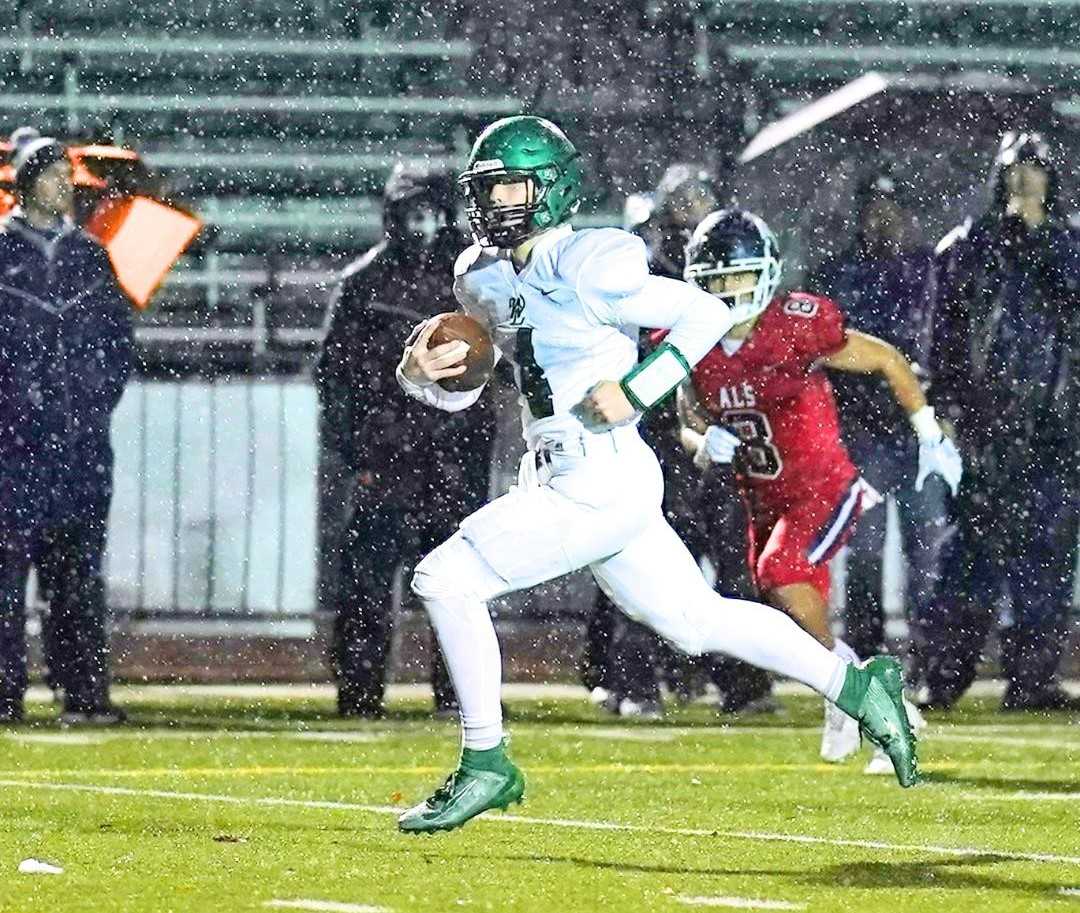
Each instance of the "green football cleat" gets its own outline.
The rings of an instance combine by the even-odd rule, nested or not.
[[[846,678],[840,695],[836,702],[840,708],[859,721],[861,733],[886,753],[892,762],[898,781],[902,787],[911,787],[920,781],[915,738],[903,702],[903,679],[900,663],[891,657],[876,656],[862,663],[849,665]]]
[[[523,800],[525,782],[523,773],[507,758],[505,746],[501,745],[485,751],[463,750],[459,766],[427,800],[402,814],[398,820],[399,830],[408,833],[426,833],[451,830],[459,827],[488,809],[505,809],[512,803],[519,803]]]

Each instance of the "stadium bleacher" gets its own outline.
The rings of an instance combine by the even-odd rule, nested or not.
[[[302,355],[312,352],[313,332],[322,322],[328,276],[350,255],[379,234],[377,197],[386,173],[401,157],[446,165],[459,157],[469,132],[462,125],[519,109],[514,98],[469,94],[461,78],[471,45],[447,33],[453,21],[437,22],[405,3],[352,16],[330,4],[261,4],[247,11],[232,3],[149,5],[113,2],[32,4],[23,9],[17,27],[0,33],[1,109],[8,129],[26,121],[59,135],[106,139],[137,147],[151,166],[168,174],[171,194],[204,216],[210,229],[160,295],[156,307],[143,317],[139,335],[152,348],[163,339],[178,340],[184,331],[251,327],[255,310],[266,307],[257,290],[276,288],[272,309],[284,314],[268,323],[287,329],[282,339],[301,339]],[[322,275],[318,297],[292,273]],[[187,351],[215,334],[193,332],[184,340]],[[250,352],[242,350],[225,365],[238,370]],[[287,292],[303,287],[294,303]],[[285,363],[297,367],[286,346]]]
[[[735,142],[757,120],[873,67],[905,75],[910,90],[931,91],[962,79],[1034,93],[1045,77],[1069,86],[1080,54],[1056,46],[1062,34],[1080,34],[1080,4],[1074,0],[894,3],[887,0],[710,0],[696,4],[637,2],[613,12],[595,1],[568,6],[540,1],[514,10],[486,2],[435,7],[417,3],[271,2],[247,6],[229,2],[145,4],[124,0],[47,0],[16,5],[9,27],[0,29],[0,130],[28,121],[59,135],[108,139],[134,146],[168,176],[172,194],[206,217],[211,229],[144,319],[146,327],[250,326],[252,308],[268,306],[252,291],[273,286],[273,325],[312,332],[321,324],[321,306],[305,283],[280,279],[280,275],[322,273],[325,287],[335,267],[378,234],[378,191],[392,163],[404,157],[453,168],[480,123],[505,113],[556,108],[593,151],[594,221],[616,221],[624,193],[652,184],[665,158],[702,155],[697,135]],[[283,364],[295,369],[311,351],[310,340],[297,352],[285,347]],[[1059,92],[1059,114],[1069,115],[1073,101]],[[250,283],[251,270],[264,272],[267,282]],[[705,152],[715,165],[731,152]]]
[[[450,169],[458,167],[477,128],[497,116],[524,110],[555,114],[584,150],[591,192],[581,224],[616,224],[626,193],[653,186],[667,161],[704,160],[723,173],[746,138],[770,120],[872,67],[900,77],[898,93],[916,93],[926,104],[904,106],[910,122],[899,122],[889,105],[867,106],[863,123],[844,119],[739,175],[741,201],[764,212],[786,235],[792,276],[845,235],[843,190],[853,184],[849,142],[906,145],[926,180],[925,221],[928,233],[947,227],[968,204],[1004,116],[1048,117],[1061,137],[1072,131],[1077,52],[1059,46],[1063,35],[1080,35],[1080,0],[953,0],[947,3],[859,0],[721,0],[567,4],[544,0],[514,7],[488,0],[464,4],[308,2],[180,2],[148,4],[127,0],[38,0],[17,3],[0,17],[0,134],[26,122],[63,137],[112,141],[136,148],[164,176],[168,195],[200,213],[208,228],[137,323],[144,373],[152,377],[303,374],[317,348],[335,271],[380,235],[380,188],[396,160],[422,161]],[[985,98],[988,86],[1000,93],[992,105]]]

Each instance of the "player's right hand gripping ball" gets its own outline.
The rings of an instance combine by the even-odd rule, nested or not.
[[[493,373],[495,362],[495,352],[491,335],[479,321],[461,312],[453,312],[438,315],[431,320],[438,321],[428,343],[430,348],[457,341],[464,341],[469,347],[464,360],[466,370],[460,375],[442,378],[438,382],[439,386],[450,392],[461,392],[473,390],[484,385]]]

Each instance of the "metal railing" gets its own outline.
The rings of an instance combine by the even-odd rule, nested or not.
[[[350,172],[388,171],[398,162],[406,167],[424,167],[448,171],[461,166],[463,154],[451,155],[441,152],[400,155],[392,152],[371,153],[298,153],[279,148],[257,151],[221,152],[181,148],[147,152],[142,156],[148,164],[157,168],[192,170],[219,170],[228,172],[267,171],[278,173],[284,170],[310,171],[314,170]]]
[[[356,96],[294,95],[281,96],[219,95],[107,95],[82,91],[74,84],[61,94],[19,93],[0,94],[0,108],[20,110],[59,111],[71,114],[90,112],[215,113],[233,114],[246,113],[264,114],[273,113],[298,114],[426,114],[439,116],[506,114],[519,112],[523,104],[520,99],[499,96],[493,97]]]
[[[394,40],[390,39],[360,40],[315,40],[266,38],[262,39],[208,37],[183,39],[131,34],[123,36],[75,38],[22,35],[0,38],[0,52],[12,52],[36,55],[130,56],[135,55],[216,57],[286,56],[314,58],[323,57],[415,57],[470,58],[473,51],[471,44],[463,40]]]
[[[1080,52],[1053,48],[999,47],[907,46],[896,44],[838,46],[814,43],[800,44],[731,44],[726,50],[731,59],[756,65],[777,64],[793,65],[805,68],[827,63],[849,64],[864,67],[898,66],[903,67],[929,65],[948,67],[966,66],[1035,68],[1068,71],[1080,64]]]

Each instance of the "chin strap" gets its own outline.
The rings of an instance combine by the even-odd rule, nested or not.
[[[689,362],[678,348],[665,341],[621,380],[620,385],[631,404],[640,412],[645,412],[659,403],[690,375],[691,369]]]

